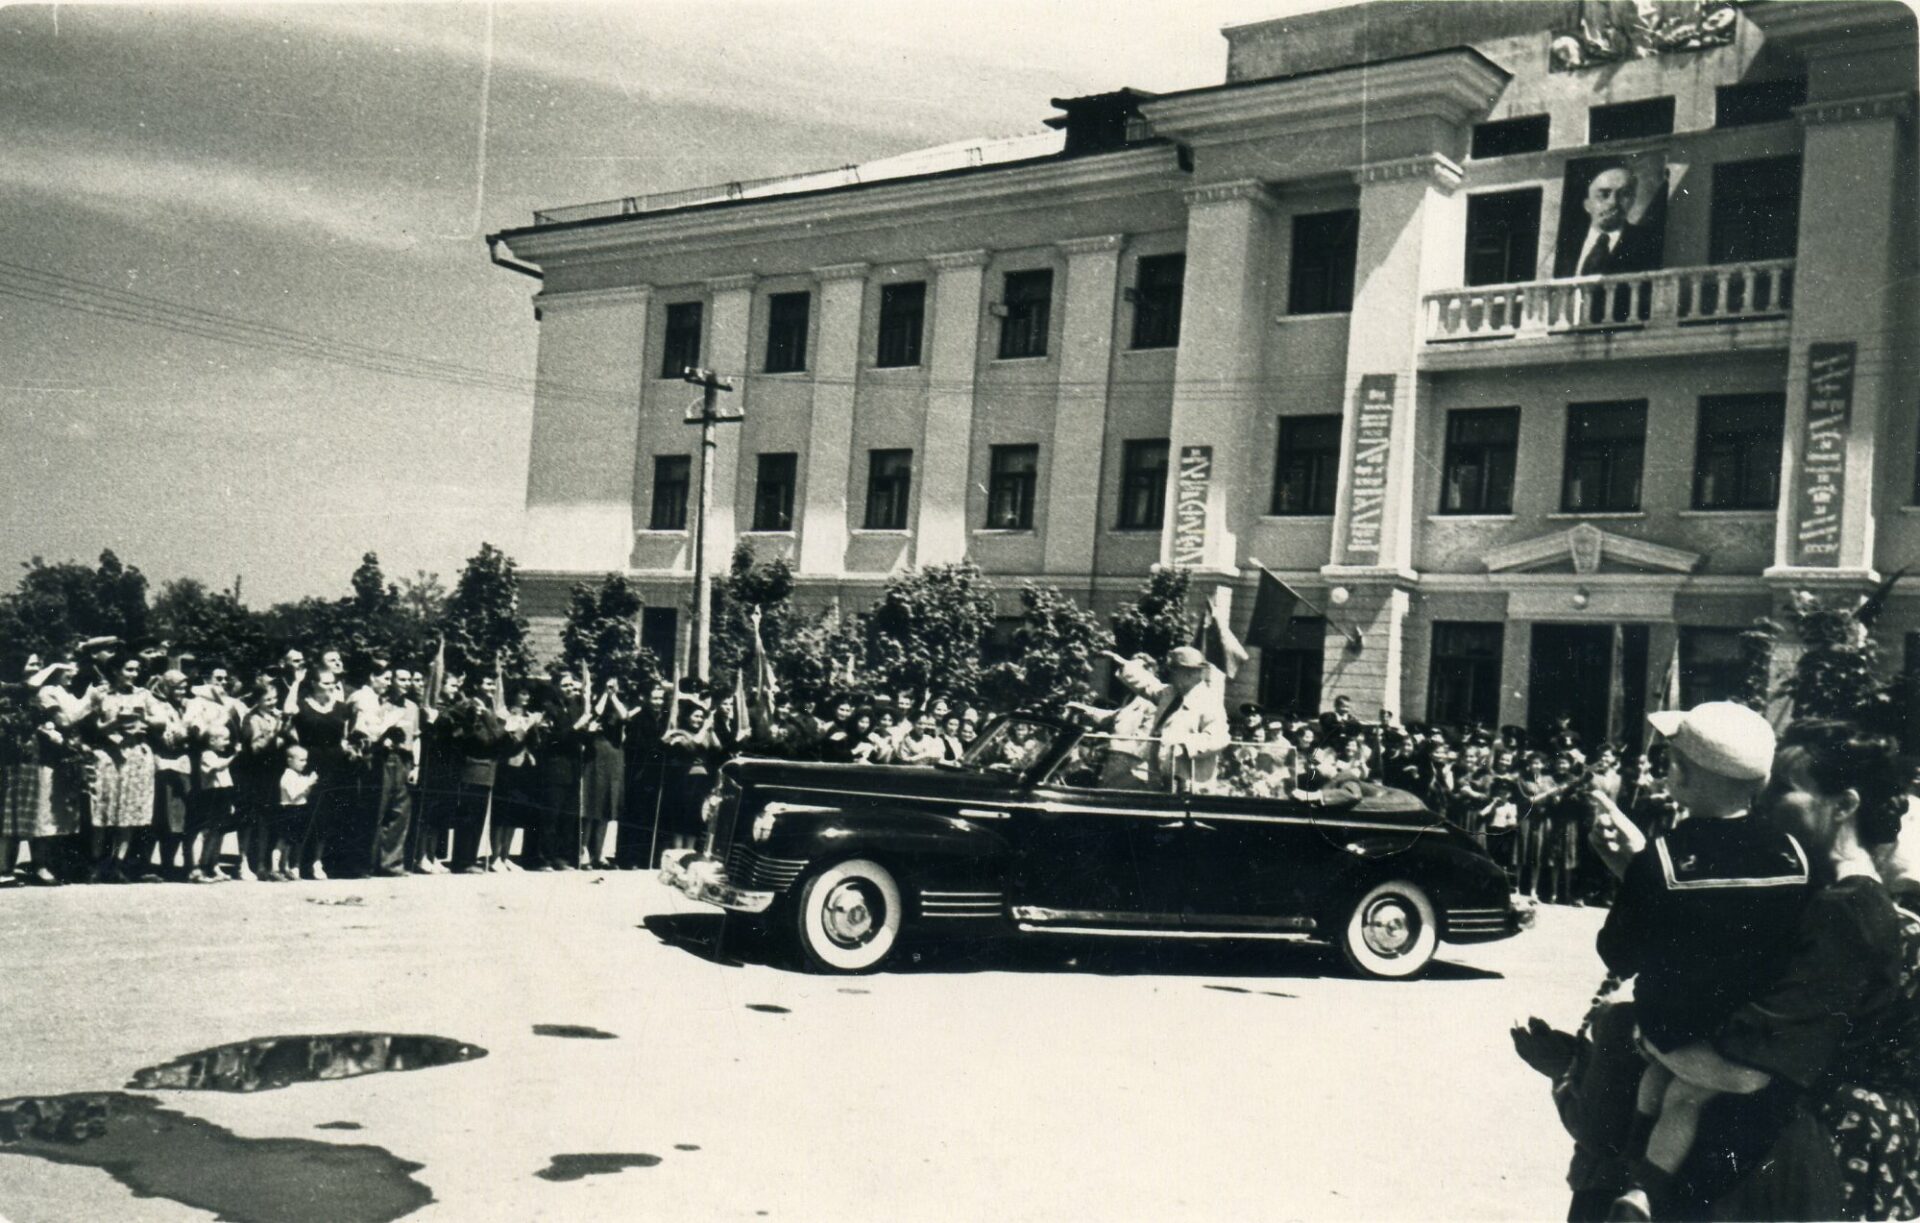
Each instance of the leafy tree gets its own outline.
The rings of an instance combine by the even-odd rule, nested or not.
[[[443,614],[448,593],[438,574],[417,570],[413,578],[402,578],[398,585],[399,600],[402,608],[422,625],[430,625],[438,621]]]
[[[176,652],[194,654],[203,664],[219,660],[245,677],[268,662],[273,654],[264,618],[246,607],[234,590],[214,592],[198,579],[187,577],[167,582],[153,601],[150,620],[154,632],[171,643]]]
[[[761,611],[761,640],[778,673],[782,653],[799,617],[793,605],[795,582],[791,567],[783,557],[758,563],[748,543],[743,541],[736,547],[728,575],[714,582],[709,660],[713,686],[720,691],[731,690],[737,670],[751,665],[752,633],[750,617],[755,607]]]
[[[1779,626],[1770,619],[1760,618],[1741,634],[1739,641],[1742,667],[1739,687],[1734,699],[1757,711],[1766,713],[1771,703],[1772,665],[1773,650],[1779,635]]]
[[[865,646],[857,623],[849,626],[833,610],[810,615],[795,612],[790,619],[780,646],[769,650],[783,699],[802,711],[816,711],[845,687],[843,662],[860,658]]]
[[[624,691],[645,693],[659,677],[660,669],[654,655],[638,643],[638,620],[644,604],[640,594],[625,576],[610,573],[598,588],[584,582],[571,587],[569,606],[562,632],[562,666],[577,674],[585,663],[596,685],[608,677],[618,677]]]
[[[449,598],[439,627],[445,636],[448,670],[463,673],[492,672],[497,657],[508,676],[525,676],[534,669],[526,640],[527,624],[518,611],[518,580],[514,560],[489,543],[483,543],[479,552],[469,558]]]
[[[1197,616],[1185,607],[1191,584],[1191,573],[1183,568],[1156,568],[1131,603],[1118,609],[1110,617],[1115,652],[1128,657],[1141,652],[1149,653],[1157,660],[1164,659],[1171,649],[1191,643],[1198,624]]]
[[[970,701],[978,696],[982,677],[980,650],[996,619],[992,587],[977,566],[966,560],[955,564],[908,570],[890,578],[878,603],[859,619],[868,681],[881,683],[894,690],[922,691]]]
[[[23,656],[29,652],[47,655],[61,651],[77,639],[94,636],[114,635],[131,644],[143,643],[149,636],[146,576],[136,567],[125,566],[111,550],[104,550],[93,569],[72,561],[50,564],[37,556],[24,563],[18,590],[0,599],[0,643]]]
[[[1027,582],[1021,586],[1022,617],[1012,636],[1012,657],[994,664],[986,673],[983,693],[991,703],[1006,709],[1025,708],[1060,713],[1067,701],[1087,699],[1092,693],[1090,682],[1098,652],[1111,640],[1094,615],[1052,586]]]
[[[1832,606],[1805,591],[1795,593],[1787,613],[1788,624],[1804,647],[1792,674],[1782,684],[1781,693],[1791,698],[1795,717],[1850,719],[1869,729],[1894,734],[1902,732],[1901,688],[1886,683],[1881,677],[1878,647],[1859,608]]]

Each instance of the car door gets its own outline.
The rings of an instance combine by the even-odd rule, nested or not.
[[[1319,808],[1287,799],[1257,798],[1196,794],[1189,835],[1186,907],[1191,927],[1205,930],[1283,933],[1310,931],[1318,899],[1330,879],[1350,867],[1339,827],[1328,822]]]
[[[1037,925],[1126,929],[1170,928],[1179,926],[1186,896],[1188,831],[1179,797],[1161,793],[1048,786],[1037,789],[1012,819],[1016,852],[1011,889],[1016,920]]]

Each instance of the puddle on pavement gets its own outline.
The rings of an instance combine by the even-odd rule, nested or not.
[[[569,1024],[534,1024],[532,1030],[535,1035],[542,1036],[573,1039],[609,1040],[618,1039],[617,1034],[604,1031],[589,1026]]]
[[[1253,992],[1249,990],[1241,987],[1215,984],[1208,984],[1203,987],[1210,990],[1240,994],[1247,994]]]
[[[701,1149],[697,1144],[681,1143],[675,1145],[675,1150],[686,1152],[697,1151]]]
[[[555,1182],[571,1182],[593,1175],[617,1173],[630,1168],[648,1168],[656,1166],[662,1162],[659,1156],[641,1153],[585,1153],[581,1154],[558,1154],[550,1157],[550,1165],[534,1174],[543,1179]]]
[[[245,1138],[205,1120],[163,1107],[155,1098],[114,1092],[0,1099],[0,1154],[40,1158],[54,1163],[103,1169],[137,1197],[166,1198],[233,1223],[390,1223],[434,1201],[431,1189],[411,1176],[422,1167],[369,1144],[346,1145],[301,1138]]]
[[[315,1125],[315,1129],[328,1130],[357,1131],[364,1128],[361,1123],[350,1121],[333,1121]]]
[[[484,1048],[436,1036],[375,1033],[348,1033],[332,1035],[271,1037],[217,1046],[134,1072],[129,1088],[250,1092],[283,1088],[295,1083],[336,1080],[392,1071],[407,1071],[471,1061],[487,1055]]]
[[[791,1013],[789,1008],[773,1004],[755,1003],[746,1005],[746,1009],[761,1013],[778,1014],[787,1014]]]

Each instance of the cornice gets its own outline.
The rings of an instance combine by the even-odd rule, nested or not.
[[[1459,165],[1438,152],[1428,152],[1404,158],[1366,164],[1354,170],[1355,178],[1362,186],[1380,183],[1423,178],[1450,192],[1459,185],[1463,178],[1463,171]]]
[[[746,290],[752,290],[759,280],[758,275],[751,273],[744,273],[706,279],[705,286],[712,293]]]
[[[1265,140],[1346,123],[1357,126],[1410,118],[1437,118],[1456,124],[1485,115],[1510,78],[1507,72],[1477,52],[1464,48],[1440,54],[1261,82],[1240,83],[1168,96],[1142,104],[1141,111],[1158,135],[1199,146],[1255,139]]]
[[[1908,117],[1913,111],[1914,95],[1909,90],[1857,98],[1819,101],[1796,107],[1794,114],[1804,125],[1812,126],[1885,119],[1899,120]]]
[[[535,294],[532,300],[537,310],[554,311],[577,308],[631,304],[645,305],[649,301],[652,291],[651,286],[642,284],[598,289],[557,292],[545,289]]]
[[[1182,193],[1189,207],[1244,200],[1271,210],[1277,202],[1270,189],[1265,183],[1257,180],[1239,180],[1192,187]]]
[[[941,253],[927,256],[926,261],[929,265],[937,270],[945,271],[984,266],[989,260],[989,253],[985,250],[970,250],[966,251]]]
[[[864,262],[851,262],[812,268],[812,274],[816,280],[824,283],[834,281],[864,279],[871,270],[871,264]]]
[[[1778,0],[1772,3],[1749,5],[1742,8],[1742,18],[1762,30],[1769,46],[1797,51],[1845,52],[1876,42],[1884,46],[1889,39],[1912,35],[1911,17],[1907,6],[1882,0]]]
[[[1108,234],[1064,240],[1054,244],[1069,256],[1093,254],[1120,250],[1125,242],[1125,234]]]

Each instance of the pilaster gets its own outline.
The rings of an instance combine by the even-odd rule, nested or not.
[[[926,416],[921,451],[915,460],[916,512],[914,561],[920,565],[953,563],[966,557],[968,541],[966,514],[972,422],[986,251],[980,250],[933,255],[928,261],[935,270],[932,334]]]
[[[757,277],[745,274],[712,279],[707,282],[711,304],[707,346],[709,368],[720,376],[734,378],[733,406],[744,413],[752,411],[749,344],[751,309]],[[724,572],[736,541],[735,512],[741,429],[737,426],[716,428],[712,519],[706,534],[707,555],[715,572]],[[697,435],[692,446],[696,481],[700,464]]]
[[[861,262],[816,268],[820,301],[812,406],[806,450],[803,511],[799,524],[799,571],[804,574],[833,574],[843,570],[850,524],[848,503],[854,410],[860,354],[862,306],[869,265]]]
[[[1111,370],[1118,263],[1125,237],[1114,234],[1072,240],[1058,244],[1068,257],[1060,373],[1046,499],[1045,572],[1082,577],[1091,571],[1098,525],[1103,434]]]

